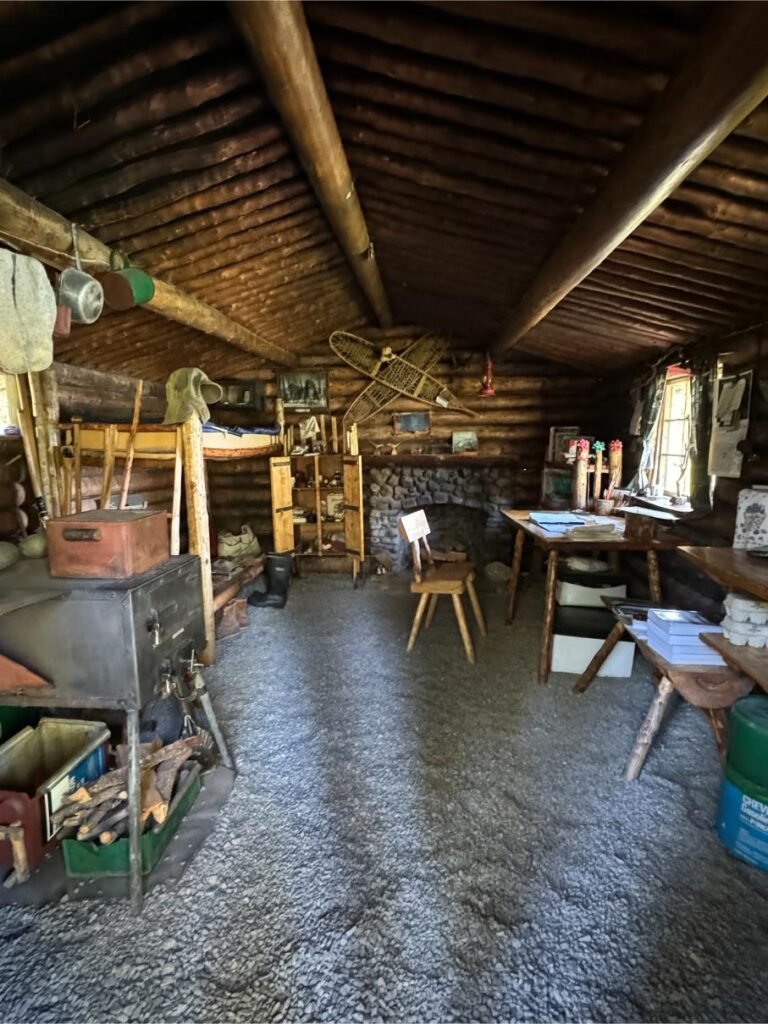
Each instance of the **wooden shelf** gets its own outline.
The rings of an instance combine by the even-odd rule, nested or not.
[[[486,466],[507,465],[520,462],[520,455],[449,454],[417,454],[405,453],[401,455],[386,455],[362,454],[364,464],[372,466],[384,466],[403,465],[427,468],[431,467],[448,465],[455,466]]]
[[[678,549],[681,554],[714,579],[725,588],[738,590],[764,601],[768,601],[768,560],[748,555],[745,550],[726,547],[698,547],[682,546]]]
[[[712,633],[703,633],[699,636],[706,644],[718,652],[729,665],[747,676],[768,693],[768,648],[757,649],[746,646],[736,646],[726,639],[722,634]]]

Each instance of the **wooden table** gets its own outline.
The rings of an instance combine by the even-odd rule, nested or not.
[[[530,510],[504,509],[503,513],[516,529],[512,566],[508,589],[507,622],[511,622],[514,617],[523,549],[527,536],[547,554],[545,605],[538,673],[538,683],[547,683],[551,665],[558,565],[560,554],[581,554],[592,551],[615,553],[637,551],[646,552],[650,593],[654,603],[661,604],[661,587],[657,553],[661,550],[676,549],[682,541],[669,534],[658,540],[627,540],[624,535],[624,521],[618,517],[610,517],[616,528],[615,536],[608,538],[594,538],[574,539],[565,533],[557,534],[543,530],[530,520]],[[595,517],[585,516],[585,521]]]
[[[755,557],[748,554],[746,550],[727,547],[700,547],[680,546],[680,553],[724,587],[745,592],[762,601],[768,601],[768,559]]]
[[[666,710],[674,693],[679,692],[687,702],[707,712],[721,753],[724,746],[723,738],[725,725],[723,709],[730,707],[736,700],[750,692],[753,686],[752,680],[740,671],[729,666],[697,665],[673,665],[651,647],[645,639],[637,634],[631,625],[624,623],[624,629],[634,640],[641,654],[656,670],[660,676],[657,689],[645,718],[637,735],[625,769],[625,779],[634,781],[639,775],[653,740],[658,732]],[[702,638],[718,634],[701,634]]]

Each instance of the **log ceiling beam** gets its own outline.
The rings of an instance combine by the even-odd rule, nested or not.
[[[73,264],[72,225],[69,220],[45,206],[4,180],[0,178],[0,241],[35,256],[45,263],[59,269]],[[280,365],[294,365],[297,360],[296,354],[262,337],[246,326],[232,319],[219,309],[164,281],[154,277],[155,291],[152,300],[143,307],[169,319],[224,341],[238,348]],[[92,272],[109,270],[112,248],[79,227],[77,233],[79,253],[85,269]]]
[[[356,278],[382,326],[392,325],[392,317],[362,209],[316,55],[301,3],[278,0],[243,0],[230,3],[230,11],[258,67],[271,98],[279,112],[300,159]]]
[[[768,4],[726,4],[710,19],[693,51],[683,62],[610,169],[602,189],[545,260],[510,316],[494,349],[497,356],[513,347],[616,249],[747,116],[768,94]]]

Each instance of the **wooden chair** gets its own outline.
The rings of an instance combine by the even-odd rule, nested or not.
[[[407,646],[408,653],[412,650],[426,612],[425,630],[429,628],[433,619],[438,599],[442,595],[450,595],[467,657],[471,664],[475,661],[474,647],[461,600],[463,594],[467,592],[481,636],[488,634],[475,587],[476,570],[470,562],[455,562],[436,566],[427,540],[430,528],[423,509],[400,518],[399,530],[404,539],[410,543],[413,558],[414,578],[410,585],[411,592],[420,595]],[[427,563],[426,570],[422,566],[422,545]]]

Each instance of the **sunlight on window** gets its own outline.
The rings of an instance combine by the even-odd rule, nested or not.
[[[690,457],[691,433],[691,378],[689,373],[677,367],[672,367],[668,370],[654,444],[655,454],[654,484],[666,495],[690,495],[691,472]]]

